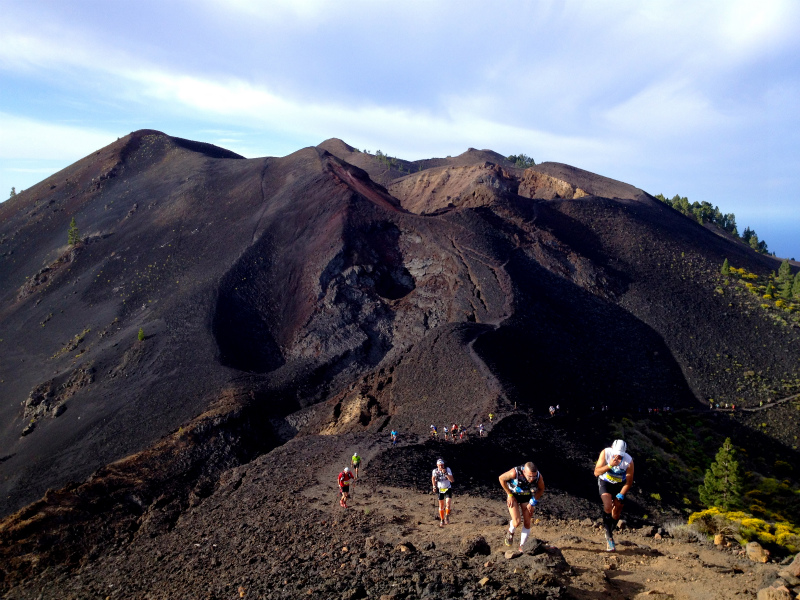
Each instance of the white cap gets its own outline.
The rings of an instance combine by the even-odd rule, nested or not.
[[[622,440],[615,440],[612,445],[611,448],[615,456],[616,455],[622,455],[626,453],[627,448],[627,444]]]
[[[350,471],[351,470],[347,467],[345,467],[344,470],[345,473],[349,473]]]
[[[445,463],[444,460],[440,458],[440,459],[437,460],[437,465],[441,464],[442,465],[446,464]]]

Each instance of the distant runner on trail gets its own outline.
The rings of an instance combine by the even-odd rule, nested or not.
[[[451,428],[451,432],[452,440],[454,443],[456,441],[456,437],[458,433],[458,426],[454,423],[453,423]]]
[[[398,433],[396,430],[392,430],[390,434],[390,438],[393,446],[396,445],[397,441]]]
[[[437,439],[438,437],[438,432],[437,428],[433,423],[430,427],[430,434],[432,438]]]
[[[449,430],[446,424],[442,427],[442,428],[444,435],[444,440],[446,441],[448,440]]]
[[[634,472],[633,458],[626,452],[627,446],[623,440],[615,440],[612,446],[601,451],[594,469],[594,474],[598,479],[598,485],[603,507],[603,521],[607,545],[606,551],[615,551],[615,543],[613,537],[613,531],[616,523],[620,517],[624,504],[625,497],[632,485]]]
[[[543,479],[536,466],[532,462],[528,462],[523,466],[515,467],[504,473],[499,478],[500,484],[507,495],[507,505],[511,518],[510,525],[504,540],[505,545],[510,546],[513,541],[515,529],[522,523],[522,529],[519,550],[522,552],[530,531],[534,509],[543,495],[545,490]]]
[[[349,497],[350,485],[354,478],[348,467],[345,467],[338,477],[338,483],[340,490],[340,506],[347,509],[347,500]]]
[[[483,437],[484,433],[484,427],[483,423],[481,423],[478,425],[478,429],[479,437]]]
[[[351,459],[351,465],[355,474],[355,479],[357,479],[360,465],[361,461],[361,457],[355,452]]]
[[[490,412],[488,416],[489,417],[490,425],[493,421],[494,415],[495,414]]]
[[[435,493],[438,493],[439,505],[440,527],[443,527],[449,523],[449,517],[451,509],[452,494],[451,485],[454,481],[454,479],[450,468],[446,467],[443,459],[437,459],[437,468],[432,471],[432,485]]]

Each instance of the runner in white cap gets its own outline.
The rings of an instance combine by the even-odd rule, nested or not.
[[[455,482],[450,468],[446,467],[443,459],[437,459],[437,467],[432,472],[432,485],[435,493],[438,493],[440,522],[440,528],[449,523],[449,517],[451,509],[452,495],[451,483]]]
[[[613,531],[616,523],[620,518],[626,495],[632,486],[634,471],[633,458],[626,452],[627,444],[622,440],[615,440],[610,448],[605,448],[600,454],[594,469],[594,474],[598,479],[598,485],[603,505],[603,520],[607,545],[606,551],[615,551],[615,543],[613,537]]]

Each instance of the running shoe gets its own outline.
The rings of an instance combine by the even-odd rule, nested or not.
[[[511,546],[513,539],[514,534],[512,532],[508,531],[505,533],[504,544],[507,546]]]
[[[441,520],[439,526],[441,528],[443,528],[445,525],[445,521],[443,520]]]
[[[606,541],[607,545],[606,550],[608,552],[614,552],[615,550],[615,543],[613,539],[614,538],[607,538]]]
[[[446,515],[444,521],[445,525],[449,525],[449,515]]]

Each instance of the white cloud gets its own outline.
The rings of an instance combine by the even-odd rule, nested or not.
[[[661,81],[641,91],[634,96],[606,111],[604,117],[613,128],[647,138],[682,137],[715,128],[725,124],[727,119],[713,105],[712,101],[686,81]]]
[[[0,112],[0,159],[25,159],[74,161],[114,141],[118,135],[94,129],[35,120],[6,113]]]

